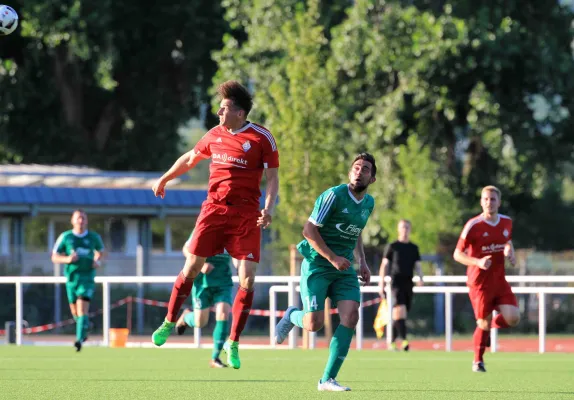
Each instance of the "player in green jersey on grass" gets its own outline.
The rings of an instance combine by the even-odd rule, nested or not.
[[[303,311],[292,306],[288,308],[276,328],[276,343],[282,343],[295,325],[313,332],[320,330],[324,323],[324,308],[325,300],[328,296],[338,309],[340,323],[335,331],[329,347],[330,354],[323,376],[318,383],[318,391],[349,391],[350,388],[340,385],[335,379],[348,353],[353,335],[359,316],[358,311],[360,304],[360,289],[356,271],[351,266],[355,258],[359,266],[359,278],[363,284],[369,284],[371,274],[366,262],[361,234],[374,208],[374,198],[366,193],[368,186],[376,181],[376,166],[374,157],[367,153],[361,153],[354,159],[349,174],[349,183],[333,187],[322,193],[316,201],[311,215],[305,225],[303,231],[304,240],[296,246],[304,258],[301,268],[300,292],[303,303]]]
[[[187,327],[194,327],[201,328],[207,325],[211,307],[215,307],[216,323],[213,333],[213,348],[210,368],[223,368],[228,367],[219,358],[223,346],[229,333],[228,322],[231,306],[233,282],[231,268],[232,258],[227,252],[207,258],[200,272],[194,280],[192,292],[192,304],[194,311],[185,309],[176,324],[176,330],[179,335],[183,334]],[[193,235],[193,231],[182,250],[184,256],[189,257],[188,247]]]
[[[65,264],[64,273],[67,279],[66,290],[71,312],[76,322],[76,340],[74,344],[76,351],[80,351],[86,339],[89,326],[89,319],[88,312],[91,299],[94,293],[95,282],[94,281],[96,269],[99,267],[104,255],[104,246],[100,235],[92,231],[88,231],[88,216],[83,210],[79,209],[73,212],[71,222],[73,229],[63,232],[58,238],[54,246],[51,259],[53,263]]]

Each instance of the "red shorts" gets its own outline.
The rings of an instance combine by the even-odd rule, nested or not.
[[[260,262],[261,228],[256,224],[260,212],[252,207],[223,205],[205,201],[202,205],[195,227],[193,235],[188,246],[189,253],[202,257],[208,257],[222,253],[226,250],[234,259]]]
[[[493,290],[492,289],[486,290],[480,288],[472,287],[469,288],[469,295],[476,319],[486,319],[491,315],[494,310],[499,311],[498,306],[501,305],[512,305],[518,307],[516,296],[513,293],[509,284],[505,281],[499,285]]]

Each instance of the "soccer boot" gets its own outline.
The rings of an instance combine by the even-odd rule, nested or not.
[[[275,343],[279,344],[283,343],[288,336],[294,325],[290,320],[290,314],[294,311],[298,310],[296,307],[292,306],[286,310],[284,315],[276,326],[275,335]]]
[[[210,367],[213,368],[227,368],[228,366],[222,362],[219,358],[214,359],[210,360]]]
[[[408,352],[410,348],[409,342],[405,340],[405,341],[402,342],[402,350],[406,352]]]
[[[472,369],[473,372],[486,372],[486,370],[483,362],[473,362]]]
[[[183,335],[188,325],[186,324],[184,319],[185,315],[192,311],[188,310],[190,309],[185,309],[180,317],[176,323],[176,331],[178,335]]]
[[[346,391],[350,391],[352,390],[348,387],[343,386],[338,383],[335,379],[331,378],[330,378],[322,384],[320,379],[318,385],[318,391],[328,391],[335,392]]]
[[[392,342],[392,343],[388,345],[387,349],[390,351],[398,351],[397,347],[395,342]]]
[[[158,346],[162,346],[166,342],[172,331],[176,323],[165,320],[162,324],[152,335],[152,341],[154,345]]]
[[[80,352],[82,348],[82,341],[76,341],[74,344],[75,349],[76,347],[76,352]]]
[[[241,365],[238,348],[239,344],[238,342],[227,340],[224,345],[223,348],[227,355],[227,362],[228,366],[230,366],[235,369],[239,369]]]

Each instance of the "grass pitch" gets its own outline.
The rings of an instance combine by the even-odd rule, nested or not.
[[[328,354],[326,350],[241,350],[242,366],[240,370],[208,368],[209,350],[169,349],[115,349],[87,347],[77,354],[72,347],[22,347],[0,346],[0,399],[99,399],[207,399],[288,399],[292,400],[339,397],[369,399],[425,399],[478,399],[483,400],[574,399],[574,357],[570,354],[556,354],[506,353],[486,354],[487,374],[471,373],[472,353],[423,352],[393,353],[382,351],[351,351],[338,377],[340,383],[352,387],[352,392],[334,394],[316,392],[317,381],[321,376]]]

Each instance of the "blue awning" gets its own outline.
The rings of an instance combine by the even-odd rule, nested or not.
[[[69,212],[74,208],[82,208],[89,212],[118,215],[118,214],[135,215],[196,215],[207,194],[207,190],[175,189],[167,189],[165,199],[155,198],[151,189],[133,188],[77,188],[32,186],[24,187],[0,186],[0,213],[32,213],[30,214]]]

